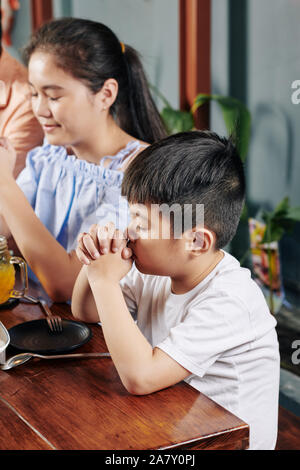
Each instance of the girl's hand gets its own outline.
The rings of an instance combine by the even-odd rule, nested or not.
[[[14,148],[8,139],[4,137],[0,137],[0,172],[1,178],[7,176],[13,176],[13,172],[16,160],[16,152]]]
[[[76,253],[80,261],[88,266],[87,270],[89,281],[91,281],[103,278],[118,282],[121,279],[128,273],[132,265],[132,251],[126,247],[127,241],[121,231],[115,229],[115,225],[111,223],[102,228],[97,225],[92,226],[89,233],[83,233],[79,235]]]

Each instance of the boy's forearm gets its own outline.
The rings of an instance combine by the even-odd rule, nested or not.
[[[127,390],[133,393],[139,388],[139,383],[143,383],[143,378],[147,371],[152,361],[153,355],[153,349],[141,332],[135,323],[128,309],[120,287],[118,283],[106,282],[106,279],[99,279],[90,283],[98,311],[101,318],[103,332],[106,343],[118,372],[123,383]]]
[[[21,190],[14,180],[6,182],[1,181],[0,188],[0,204],[2,213],[8,227],[21,253],[40,280],[43,286],[52,299],[58,301],[64,301],[71,297],[73,285],[80,268],[79,261],[77,271],[76,270],[76,263],[72,263],[69,255],[59,243],[55,239],[38,218]]]
[[[87,276],[86,270],[86,266],[83,266],[80,271],[75,283],[72,296],[72,300],[71,307],[73,316],[79,320],[90,323],[96,323],[100,321],[100,318],[97,309],[93,294],[90,287]]]

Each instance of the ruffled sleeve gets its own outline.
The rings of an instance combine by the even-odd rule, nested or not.
[[[17,182],[40,220],[60,244],[69,252],[76,248],[79,233],[89,230],[90,226],[96,223],[104,225],[112,220],[118,229],[124,230],[128,224],[129,218],[128,202],[121,195],[121,186],[123,178],[123,172],[118,170],[78,159],[73,155],[68,155],[65,147],[50,146],[45,139],[43,147],[37,147],[28,154],[25,168],[19,176]]]
[[[68,245],[68,234],[64,229],[66,223],[71,209],[75,202],[75,194],[76,176],[73,170],[73,164],[70,164],[68,156],[65,147],[58,147],[49,145],[45,139],[43,146],[34,149],[28,153],[25,169],[21,173],[17,179],[17,183],[24,193],[35,212],[37,216],[54,237],[67,249]]]
[[[36,199],[36,194],[41,172],[43,167],[43,161],[42,156],[49,152],[50,147],[47,143],[46,145],[36,147],[27,154],[26,165],[17,178],[16,182],[22,190],[32,207],[34,208]]]

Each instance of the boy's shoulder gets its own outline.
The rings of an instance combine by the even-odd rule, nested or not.
[[[231,304],[239,305],[242,310],[247,313],[260,311],[265,313],[269,312],[267,304],[263,294],[260,288],[251,276],[251,272],[248,268],[241,267],[239,261],[232,255],[222,250],[224,254],[223,258],[210,274],[202,281],[190,291],[184,295],[185,303],[195,306],[200,306],[202,303],[216,301]],[[141,273],[133,263],[132,268],[122,282],[131,286],[132,290],[139,293],[140,295],[152,293],[156,297],[160,292],[163,296],[170,286],[171,281],[169,277],[146,274]]]
[[[207,276],[205,280],[209,287],[216,289],[224,289],[228,290],[235,289],[239,286],[239,288],[246,286],[247,288],[255,286],[257,286],[251,276],[251,271],[247,268],[242,267],[237,259],[233,256],[227,252],[221,250],[224,254],[223,258],[212,272]]]
[[[247,289],[251,288],[258,292],[261,291],[251,277],[251,273],[249,269],[241,267],[239,261],[229,253],[222,250],[224,255],[223,258],[208,276],[195,287],[192,291],[196,293],[201,294],[209,290],[223,290],[237,292],[238,294],[237,288],[242,289],[243,287]],[[163,284],[170,281],[170,277],[142,273],[137,268],[133,262],[132,268],[124,279],[124,282],[144,284],[146,285]]]
[[[201,282],[190,291],[181,295],[176,295],[171,292],[171,281],[169,277],[143,274],[133,265],[131,270],[121,282],[123,291],[135,300],[136,305],[142,306],[152,312],[159,306],[159,315],[166,315],[172,323],[171,317],[176,317],[180,324],[196,328],[200,325],[207,325],[217,331],[229,331],[233,334],[244,332],[247,340],[261,337],[276,325],[276,321],[270,313],[267,303],[261,290],[251,276],[250,270],[241,267],[239,262],[231,255],[224,251],[224,257],[214,270]]]
[[[262,309],[266,309],[268,310],[266,301],[260,288],[251,275],[251,271],[247,268],[241,267],[239,261],[232,255],[222,250],[225,255],[221,261],[205,280],[204,284],[204,288],[201,293],[211,296],[213,295],[226,298],[239,303],[248,311],[255,309],[257,309],[258,304]]]
[[[257,292],[261,291],[251,277],[250,269],[242,268],[238,260],[230,254],[222,250],[224,254],[223,258],[208,276],[190,291],[189,292],[192,298],[203,295],[211,291],[216,291],[233,294],[237,293],[241,293],[250,289],[253,289]],[[169,277],[149,274],[145,274],[139,271],[134,263],[132,268],[122,282],[127,283],[140,288],[142,286],[149,288],[155,286],[160,287],[171,282]]]

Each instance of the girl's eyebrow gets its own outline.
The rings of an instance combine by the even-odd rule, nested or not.
[[[46,85],[41,88],[44,90],[50,89],[55,90],[62,90],[63,88],[63,87],[56,85]],[[31,87],[35,87],[34,86],[29,80],[28,83]]]

